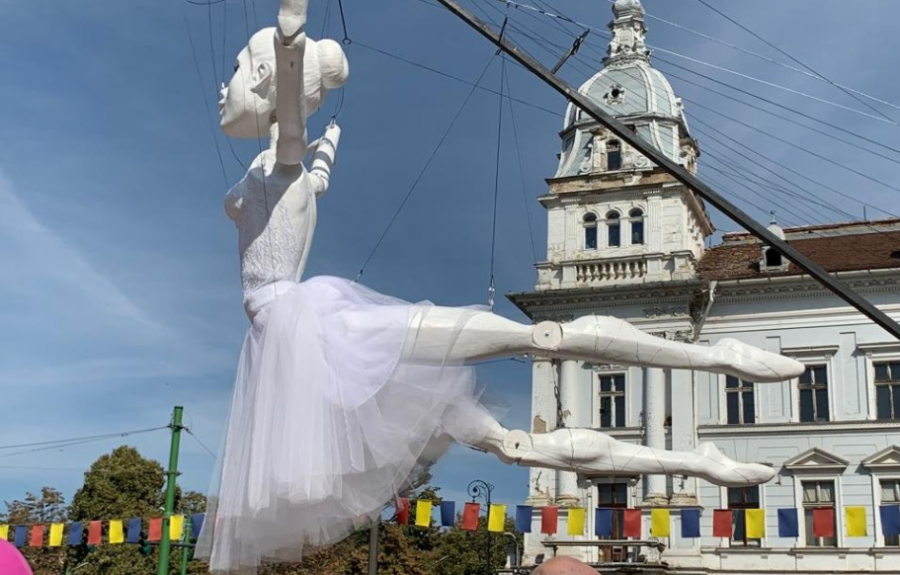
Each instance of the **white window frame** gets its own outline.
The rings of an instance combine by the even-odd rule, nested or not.
[[[799,536],[797,542],[797,547],[812,549],[839,549],[844,547],[844,535],[843,498],[841,480],[841,475],[808,473],[794,473],[794,487],[795,507],[800,514],[798,518]],[[803,495],[803,482],[832,481],[835,487],[834,506],[836,537],[836,547],[807,547],[805,511]]]
[[[870,469],[870,476],[872,481],[873,499],[873,509],[875,536],[875,547],[885,548],[884,536],[882,532],[882,525],[880,513],[880,508],[882,504],[881,494],[882,496],[881,481],[900,481],[900,472],[879,473],[877,470]],[[889,549],[900,549],[900,547],[892,547]]]
[[[866,390],[868,397],[868,415],[867,419],[871,421],[878,421],[877,416],[877,396],[875,382],[875,364],[879,363],[895,361],[900,361],[900,345],[893,343],[888,344],[875,344],[868,346],[858,346],[865,353],[866,381]]]
[[[624,242],[625,223],[624,222],[627,218],[622,215],[622,210],[618,207],[609,207],[604,213],[603,217],[598,220],[598,223],[602,223],[602,228],[598,227],[598,231],[602,229],[602,244],[605,249],[620,249],[627,246]],[[619,246],[614,246],[610,244],[609,239],[610,221],[616,221],[619,229]],[[610,214],[614,212],[618,214],[619,218],[609,218]],[[597,244],[600,245],[600,240]]]
[[[633,426],[631,418],[629,414],[629,407],[631,399],[631,387],[629,384],[629,370],[625,369],[613,369],[609,370],[594,370],[592,383],[593,395],[596,401],[596,405],[592,412],[592,428],[600,430],[613,430],[626,429]],[[600,381],[602,377],[614,377],[620,375],[624,377],[624,392],[625,414],[624,427],[614,427],[602,428],[600,411],[601,407],[601,385]]]
[[[768,514],[766,513],[765,537],[761,538],[759,546],[734,546],[735,549],[746,549],[759,551],[767,547],[766,542],[770,531],[769,527]],[[728,487],[719,486],[719,498],[720,504],[719,509],[729,509]],[[758,484],[759,492],[759,509],[766,510],[766,492],[767,484]],[[722,538],[715,538],[720,540],[719,548],[732,548],[731,542],[732,538],[730,537],[726,539]]]
[[[820,346],[805,348],[782,348],[781,353],[802,363],[807,367],[821,365],[825,365],[828,381],[828,392],[829,422],[839,421],[836,410],[834,387],[836,383],[834,377],[835,373],[834,364],[834,358],[839,348],[838,346]],[[791,405],[791,422],[800,423],[800,400],[799,377],[792,379],[790,387]],[[816,424],[813,422],[804,422],[808,424]]]
[[[623,219],[626,219],[628,223],[628,246],[647,246],[649,242],[648,241],[648,211],[645,206],[637,205],[632,205],[627,211],[627,216]],[[643,244],[633,244],[632,219],[638,219],[642,221],[644,226],[643,235]],[[633,218],[631,214],[634,210],[640,210],[642,214],[641,218]]]
[[[719,397],[719,423],[722,425],[756,425],[760,423],[760,404],[758,395],[756,393],[759,384],[754,381],[754,414],[755,424],[729,424],[727,416],[727,402],[728,392],[726,387],[727,381],[727,376],[723,374],[718,376],[721,393]]]

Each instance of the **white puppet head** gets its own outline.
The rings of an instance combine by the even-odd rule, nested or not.
[[[266,28],[253,35],[248,44],[238,55],[235,65],[235,73],[226,89],[222,90],[220,105],[221,126],[224,133],[230,137],[254,139],[266,136],[273,122],[276,108],[275,28]],[[310,116],[318,110],[328,91],[343,86],[349,74],[349,64],[341,47],[337,42],[327,39],[316,41],[307,38],[304,59],[304,95],[306,115]]]

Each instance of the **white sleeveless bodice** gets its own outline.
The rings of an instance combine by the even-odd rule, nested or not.
[[[226,199],[226,209],[238,229],[242,287],[245,299],[256,290],[279,282],[299,280],[304,270],[316,223],[316,202],[308,173],[302,166],[289,168],[287,172],[273,171],[275,160],[272,152],[263,152],[253,163],[244,178],[230,190]]]

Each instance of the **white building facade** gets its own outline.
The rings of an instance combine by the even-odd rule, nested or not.
[[[526,537],[525,563],[533,563],[558,551],[596,563],[635,560],[627,546],[594,546],[593,508],[671,508],[672,533],[660,558],[672,570],[741,573],[900,571],[900,540],[881,535],[879,506],[900,504],[900,343],[747,234],[726,234],[718,246],[704,247],[714,228],[699,198],[592,120],[568,109],[559,168],[541,202],[548,212],[548,253],[533,291],[509,296],[534,321],[562,321],[589,314],[618,316],[653,334],[709,345],[726,336],[798,359],[809,367],[801,378],[777,384],[757,384],[705,373],[534,359],[532,431],[538,433],[564,427],[597,428],[624,441],[677,450],[694,450],[700,442],[712,441],[732,458],[774,465],[778,478],[757,488],[726,489],[693,479],[663,477],[595,477],[532,469],[529,504],[536,506],[534,532]],[[681,104],[665,77],[652,67],[645,43],[644,11],[638,0],[620,0],[614,5],[613,37],[603,69],[580,90],[687,169],[696,172],[700,146],[691,136]],[[900,319],[900,220],[773,230],[895,318]],[[740,520],[732,538],[712,538],[713,509],[765,508],[766,538],[747,540]],[[559,506],[563,535],[567,507],[587,507],[588,525],[584,537],[540,535],[540,506]],[[702,507],[701,538],[681,539],[679,509]],[[835,538],[815,538],[812,533],[812,509],[834,508]],[[868,537],[847,537],[844,512],[847,506],[865,506]],[[797,508],[800,537],[778,538],[778,508]],[[566,540],[586,542],[584,546],[552,546]],[[620,539],[621,514],[615,514],[616,540]],[[644,539],[650,540],[649,517],[644,518]]]

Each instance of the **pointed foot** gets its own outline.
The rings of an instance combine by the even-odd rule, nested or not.
[[[708,442],[699,445],[694,451],[700,458],[695,475],[717,485],[731,487],[753,486],[765,483],[775,477],[775,471],[770,466],[754,463],[743,463],[730,459],[721,452],[715,444]]]
[[[749,382],[765,383],[786,381],[799,376],[804,372],[805,366],[798,361],[745,344],[735,339],[724,338],[709,349],[714,363],[719,364],[723,372]]]

